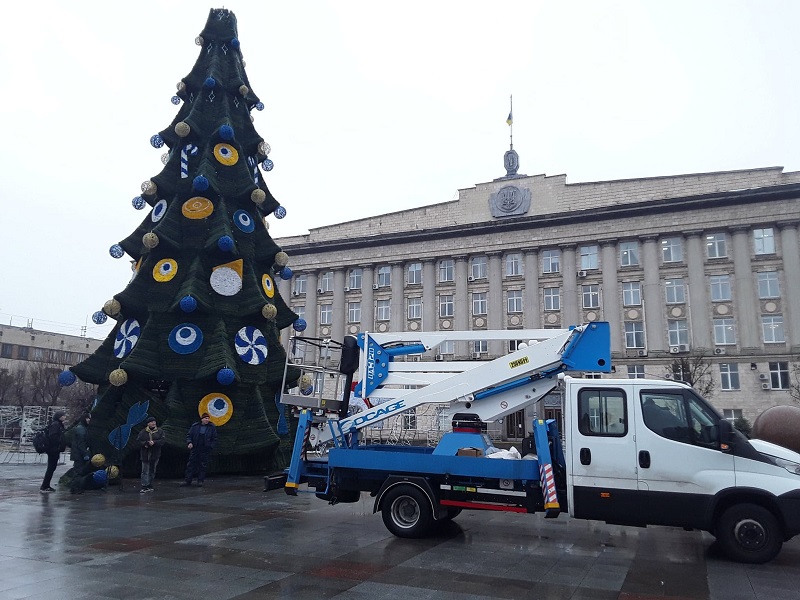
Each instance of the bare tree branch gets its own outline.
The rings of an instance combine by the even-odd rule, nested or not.
[[[705,354],[698,352],[692,352],[691,354],[684,356],[677,357],[667,368],[667,373],[673,379],[687,383],[692,387],[703,397],[707,398],[714,392],[717,383],[713,373],[713,365],[707,358]]]

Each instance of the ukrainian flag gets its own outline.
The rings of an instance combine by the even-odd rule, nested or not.
[[[513,123],[513,115],[510,111],[508,117],[506,121],[509,126],[511,126]]]

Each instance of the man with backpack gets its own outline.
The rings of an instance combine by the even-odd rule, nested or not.
[[[58,464],[60,454],[66,449],[64,420],[66,420],[66,414],[60,410],[54,413],[51,423],[46,428],[47,444],[45,449],[48,459],[48,463],[44,478],[40,487],[40,493],[44,494],[56,491],[51,486],[51,481]]]

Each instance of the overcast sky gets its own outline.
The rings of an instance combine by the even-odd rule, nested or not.
[[[775,166],[800,171],[800,85],[798,81],[800,3],[793,0],[518,2],[407,0],[401,3],[337,0],[300,2],[235,0],[224,5],[236,13],[250,84],[267,108],[254,114],[257,131],[271,144],[275,169],[265,177],[272,192],[288,210],[287,218],[270,223],[273,237],[299,234],[318,226],[452,200],[457,190],[504,175],[502,158],[509,145],[509,95],[514,99],[514,145],[520,156],[520,174],[566,174],[569,183]],[[200,51],[193,41],[205,24],[210,3],[171,0],[120,2],[38,0],[5,5],[0,48],[0,95],[6,142],[0,148],[3,251],[0,261],[0,323],[78,334],[85,324],[91,337],[105,337],[112,323],[96,327],[89,317],[129,282],[129,260],[111,258],[107,248],[129,235],[145,216],[130,205],[142,182],[160,171],[162,151],[151,148],[149,137],[169,125],[177,110],[170,102],[177,82],[190,71]]]

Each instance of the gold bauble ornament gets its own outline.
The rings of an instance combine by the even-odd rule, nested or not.
[[[242,96],[246,96],[249,92],[249,90],[248,86],[243,84],[239,88],[239,92]]]
[[[262,309],[262,314],[266,319],[270,320],[274,319],[277,315],[277,309],[274,305],[270,304],[266,304]]]
[[[113,385],[118,387],[124,385],[127,381],[128,377],[126,371],[123,369],[114,369],[109,375],[109,382]]]
[[[121,306],[118,300],[112,298],[106,302],[104,304],[102,309],[105,314],[112,317],[116,317],[120,313],[121,309]]]
[[[275,256],[274,263],[281,267],[285,267],[288,263],[289,257],[287,253],[280,250]]]
[[[104,466],[106,460],[103,454],[98,453],[91,457],[91,463],[93,467],[99,468]]]
[[[313,385],[313,379],[311,375],[307,374],[303,374],[299,380],[299,388],[307,388]]]
[[[267,142],[263,141],[259,143],[258,148],[258,152],[261,156],[266,157],[270,153],[271,149],[270,145]]]
[[[149,249],[155,248],[159,243],[159,239],[157,235],[153,232],[149,232],[144,234],[142,238],[142,242],[145,247]]]
[[[188,136],[191,131],[190,125],[183,120],[175,125],[174,130],[177,135],[182,138]]]
[[[176,85],[176,87],[178,91],[182,91],[185,90],[185,82],[181,81],[179,81]]]
[[[199,46],[202,46],[204,43],[204,39],[203,37],[198,35],[195,39],[195,44]]]
[[[108,478],[111,479],[115,479],[119,477],[119,468],[116,466],[111,465],[113,466],[108,467],[107,472]]]
[[[266,199],[266,195],[264,191],[257,187],[251,194],[251,200],[255,203],[259,205],[263,203]]]

